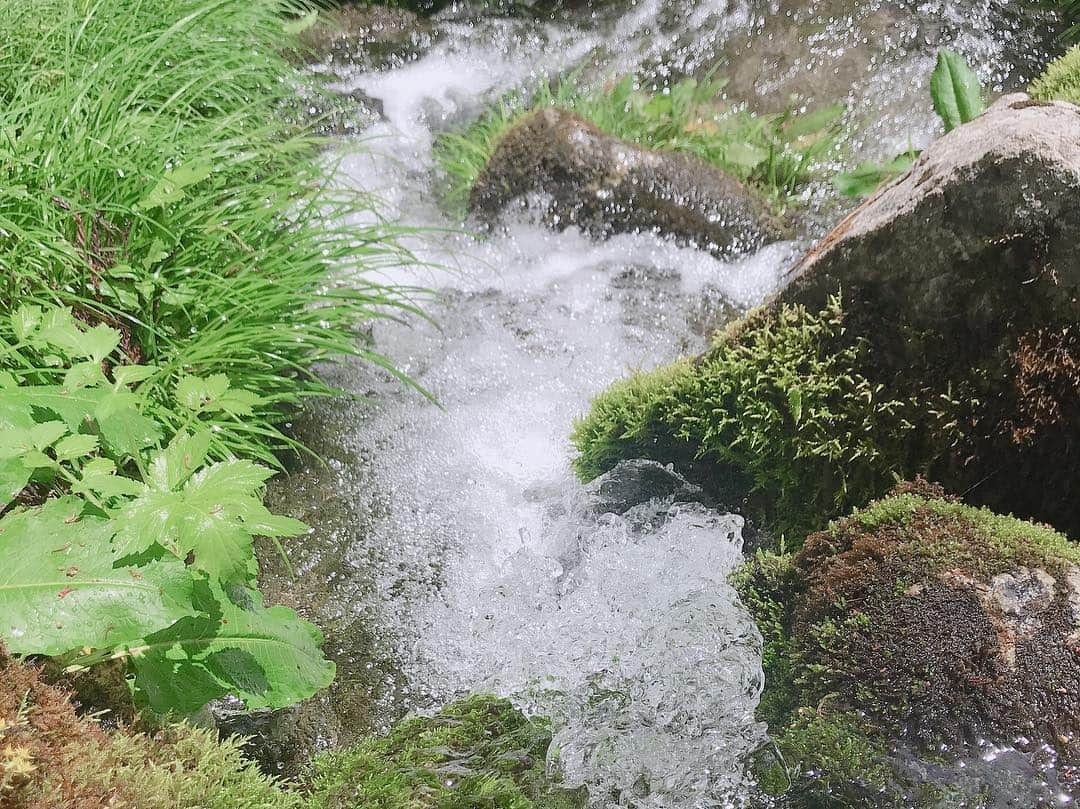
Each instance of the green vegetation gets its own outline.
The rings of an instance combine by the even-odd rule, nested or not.
[[[387,737],[367,739],[354,748],[323,754],[314,760],[310,776],[314,805],[340,809],[402,809],[421,805],[452,809],[573,809],[582,803],[574,794],[558,790],[544,774],[551,736],[546,724],[526,718],[505,700],[479,696],[451,704],[432,717],[409,718],[397,724]]]
[[[713,348],[695,362],[684,362],[616,384],[595,399],[588,415],[576,423],[572,439],[580,453],[575,465],[581,478],[592,479],[627,457],[649,457],[666,462],[692,458],[706,467],[710,485],[731,501],[747,499],[748,515],[796,543],[824,522],[884,492],[898,476],[912,474],[915,421],[924,410],[914,401],[893,400],[856,370],[865,362],[866,343],[844,339],[844,315],[839,300],[833,299],[825,310],[813,314],[800,307],[785,306],[775,312],[759,310],[717,336]]]
[[[982,88],[976,75],[960,55],[948,49],[939,49],[936,66],[931,76],[930,85],[931,98],[935,110],[941,119],[947,132],[981,115],[985,108]],[[864,163],[851,172],[843,172],[834,177],[834,185],[844,196],[865,197],[874,193],[877,189],[908,171],[921,153],[910,146],[908,150],[884,164]]]
[[[542,81],[532,92],[516,92],[503,98],[463,132],[442,134],[436,143],[435,158],[450,181],[446,200],[455,211],[464,214],[474,182],[494,152],[502,136],[530,111],[549,105],[574,111],[606,133],[650,148],[689,153],[768,193],[778,205],[805,186],[836,142],[835,123],[844,109],[834,106],[801,115],[792,110],[779,114],[758,116],[722,100],[723,79],[684,79],[659,93],[640,89],[634,76],[626,76],[609,86],[591,90],[580,89],[573,77],[552,85]]]
[[[1058,100],[1080,105],[1080,46],[1076,46],[1051,63],[1040,77],[1031,83],[1028,91],[1032,97],[1041,100]]]
[[[237,740],[219,741],[215,733],[182,725],[169,726],[153,736],[135,733],[123,727],[108,732],[93,718],[78,716],[64,691],[42,682],[36,669],[12,660],[0,648],[0,804],[9,809],[82,809],[105,806],[115,809],[300,809],[306,804],[301,795],[284,791],[277,783],[259,773],[255,765],[244,760]]]
[[[890,751],[897,743],[930,758],[976,737],[1008,739],[1019,727],[1044,730],[1050,744],[1068,745],[1045,729],[1073,715],[1077,707],[1075,662],[1068,646],[1074,624],[1056,611],[1066,609],[1069,596],[1058,586],[1043,605],[1031,600],[1023,609],[1041,621],[1038,637],[1023,644],[995,627],[986,594],[1014,579],[1023,592],[1034,593],[1048,574],[1060,581],[1080,559],[1080,548],[1049,528],[946,499],[939,488],[920,481],[898,486],[890,495],[812,535],[797,554],[759,552],[732,576],[732,583],[763,632],[766,687],[758,711],[776,743],[776,755],[760,755],[753,769],[763,791],[796,799],[795,806],[865,807],[938,806],[943,793],[963,785],[938,784],[936,790],[914,790],[890,766]]]
[[[289,705],[330,684],[335,668],[321,656],[321,634],[286,607],[263,607],[256,585],[255,539],[299,535],[304,524],[270,514],[261,499],[278,451],[293,445],[277,426],[304,397],[331,392],[311,371],[315,362],[350,353],[385,366],[362,333],[372,319],[412,310],[403,294],[367,280],[364,271],[405,258],[386,228],[343,225],[344,217],[370,209],[368,198],[332,189],[319,142],[304,124],[288,121],[299,80],[281,53],[312,18],[290,0],[40,0],[0,0],[0,172],[5,190],[0,204],[0,609],[6,617],[0,638],[17,655],[50,655],[74,669],[116,659],[127,662],[139,703],[159,712],[189,713],[225,693],[239,696],[252,708]]]
[[[232,390],[258,394],[244,414],[223,409],[204,417],[212,429],[211,456],[220,460],[233,454],[274,464],[273,450],[291,443],[275,426],[301,397],[328,392],[309,370],[314,363],[337,354],[358,353],[379,364],[385,361],[355,339],[367,322],[404,305],[399,291],[375,285],[361,271],[343,279],[341,267],[365,269],[402,259],[384,228],[344,227],[343,217],[371,206],[364,196],[331,188],[318,140],[281,113],[293,104],[297,78],[279,51],[293,42],[282,13],[295,7],[286,0],[205,0],[180,4],[167,0],[103,0],[97,3],[0,0],[0,163],[5,191],[0,203],[0,315],[11,315],[19,304],[68,307],[87,325],[110,325],[122,334],[110,364],[141,363],[153,370],[142,383],[143,394],[168,435],[180,431],[188,415],[171,407],[175,389],[184,376],[226,374]],[[55,373],[48,367],[3,362],[15,376],[32,384],[55,384]],[[7,317],[0,317],[0,339],[17,344]]]

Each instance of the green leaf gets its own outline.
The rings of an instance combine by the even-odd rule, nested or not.
[[[90,492],[105,497],[128,496],[136,496],[142,493],[146,489],[144,485],[135,480],[117,475],[115,462],[105,458],[94,458],[86,463],[81,470],[81,479],[73,488],[73,492],[77,493]]]
[[[100,384],[106,381],[99,361],[89,360],[74,365],[66,372],[63,382],[63,388],[67,390],[75,390]]]
[[[746,143],[735,142],[728,145],[724,152],[725,161],[749,173],[769,157],[769,152],[765,148]]]
[[[121,336],[118,330],[103,324],[99,324],[82,334],[82,356],[89,356],[95,363],[100,363],[119,346]]]
[[[218,585],[201,582],[196,603],[206,611],[205,616],[187,619],[146,639],[144,643],[129,650],[136,674],[136,685],[153,710],[160,712],[173,711],[192,713],[211,700],[230,693],[243,700],[249,710],[284,707],[302,701],[331,684],[336,667],[321,654],[322,635],[316,627],[298,618],[295,612],[283,606],[263,608],[258,591],[232,588],[227,595]]]
[[[133,642],[191,615],[192,580],[181,562],[168,558],[138,567],[113,568],[116,558],[108,543],[113,527],[106,519],[82,514],[83,500],[67,497],[48,501],[42,508],[15,512],[0,521],[0,639],[12,653],[56,655],[84,647],[103,649]]]
[[[29,432],[29,438],[32,445],[35,449],[41,450],[45,450],[68,432],[67,426],[62,421],[50,421],[34,425]]]
[[[0,510],[5,509],[24,488],[29,482],[33,471],[23,463],[19,457],[0,459]]]
[[[60,440],[53,449],[58,460],[69,460],[86,456],[91,454],[97,449],[98,441],[96,436],[81,434],[74,434]]]
[[[788,397],[789,407],[793,418],[796,424],[800,423],[802,416],[802,391],[798,388],[791,388],[788,392]]]
[[[11,325],[16,338],[20,341],[25,340],[34,330],[41,321],[42,313],[41,307],[27,304],[22,304],[11,316]]]
[[[909,170],[917,157],[917,153],[905,153],[884,164],[864,163],[851,172],[838,173],[833,179],[833,183],[840,193],[854,197],[865,197],[872,194],[885,183],[889,182]]]
[[[846,106],[842,104],[835,104],[819,108],[804,114],[792,116],[783,126],[783,134],[787,140],[792,141],[811,135],[817,134],[830,127],[838,121],[846,111]]]
[[[113,368],[113,378],[117,384],[126,386],[133,385],[146,379],[154,375],[158,370],[157,366],[147,365],[124,365]]]
[[[152,487],[160,491],[171,491],[177,487],[200,467],[206,459],[212,437],[207,429],[191,435],[182,432],[175,436],[166,448],[151,461],[147,483]]]
[[[946,132],[972,120],[983,112],[985,108],[982,95],[982,90],[978,78],[960,55],[948,49],[939,49],[936,67],[931,77],[930,85],[934,108],[944,122]]]
[[[179,166],[166,172],[157,182],[148,194],[134,206],[139,210],[146,210],[171,204],[184,198],[186,188],[204,180],[211,175],[212,167],[207,163],[197,163]]]
[[[230,385],[229,380],[224,374],[216,374],[204,379],[196,376],[186,376],[179,381],[176,390],[176,399],[179,404],[190,411],[199,412],[210,409],[215,409],[212,405],[228,391]]]

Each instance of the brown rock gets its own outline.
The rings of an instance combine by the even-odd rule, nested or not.
[[[575,113],[557,108],[544,108],[529,115],[505,135],[475,183],[468,202],[471,210],[490,222],[512,203],[527,204],[531,195],[543,197],[547,220],[559,228],[575,225],[600,237],[620,232],[655,231],[724,255],[753,250],[780,237],[780,227],[770,216],[758,195],[709,163],[677,153],[650,150],[608,135]]]

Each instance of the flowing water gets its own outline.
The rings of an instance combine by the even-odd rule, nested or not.
[[[816,226],[807,225],[801,237],[728,262],[646,233],[594,242],[574,230],[556,233],[523,218],[477,241],[439,209],[431,148],[436,133],[469,119],[500,92],[575,68],[589,81],[636,70],[655,83],[720,66],[733,97],[772,110],[797,91],[811,103],[848,103],[851,157],[881,157],[927,141],[937,130],[925,87],[937,45],[948,44],[967,54],[996,91],[1022,83],[1044,59],[1039,39],[1009,4],[982,0],[935,0],[911,3],[711,0],[644,0],[538,19],[450,9],[416,31],[398,53],[325,65],[344,92],[361,92],[382,114],[363,127],[368,150],[344,158],[340,179],[381,196],[388,218],[445,230],[411,245],[429,266],[398,271],[389,280],[431,287],[430,322],[382,323],[373,336],[394,362],[436,398],[439,406],[379,373],[351,364],[332,370],[332,381],[372,401],[322,404],[296,426],[331,462],[294,476],[277,489],[278,505],[319,525],[319,532],[290,548],[299,578],[271,580],[274,597],[293,602],[324,627],[340,676],[318,713],[296,720],[314,746],[343,741],[412,709],[424,709],[470,691],[496,692],[554,720],[560,768],[569,785],[586,785],[597,804],[683,808],[740,805],[744,759],[766,740],[753,715],[762,684],[760,636],[725,579],[741,558],[742,518],[715,510],[669,471],[630,467],[625,474],[663,483],[613,504],[598,487],[585,488],[572,476],[569,430],[594,395],[633,368],[649,368],[701,350],[713,329],[766,297]],[[840,209],[825,189],[806,201],[824,223]]]

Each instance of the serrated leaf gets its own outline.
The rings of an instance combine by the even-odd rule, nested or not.
[[[316,627],[300,619],[293,610],[280,606],[264,608],[257,590],[231,591],[231,599],[218,585],[201,584],[198,602],[206,611],[206,616],[185,619],[128,650],[136,673],[136,685],[152,709],[159,712],[174,710],[191,714],[212,699],[230,694],[242,699],[249,710],[285,707],[307,698],[331,684],[336,669],[321,653],[322,635]]]
[[[228,391],[230,385],[229,380],[224,374],[216,374],[206,378],[202,378],[195,376],[187,376],[181,379],[177,385],[175,396],[178,403],[187,409],[196,412],[215,409],[212,405]]]
[[[93,458],[82,467],[80,481],[71,489],[76,493],[90,492],[104,497],[129,496],[136,496],[142,493],[145,489],[144,485],[135,480],[117,475],[115,463],[105,458]]]
[[[11,314],[10,319],[13,331],[18,341],[23,341],[31,334],[41,321],[42,313],[41,307],[34,305],[24,304]]]
[[[61,421],[49,421],[44,423],[36,424],[29,429],[28,436],[31,444],[35,449],[43,450],[49,447],[68,432],[67,426]]]
[[[63,388],[69,391],[101,384],[106,381],[99,361],[91,360],[71,366],[65,374],[63,382]]]
[[[126,386],[133,385],[146,379],[154,375],[158,369],[156,366],[148,365],[125,365],[113,367],[113,378],[117,384]]]
[[[100,363],[119,346],[121,337],[119,331],[103,324],[98,324],[91,329],[83,333],[82,356],[88,356],[95,362]]]
[[[930,87],[934,108],[941,118],[947,132],[981,115],[985,108],[980,82],[975,74],[960,55],[948,49],[939,49],[936,66],[931,77]]]
[[[73,434],[62,439],[54,446],[54,452],[58,460],[70,460],[83,457],[91,454],[98,448],[98,440],[96,436],[81,434]]]
[[[203,430],[194,434],[178,433],[170,442],[168,446],[151,461],[147,483],[155,489],[162,491],[171,491],[193,474],[204,462],[208,453],[211,440],[209,431]]]
[[[47,502],[41,509],[20,511],[0,519],[0,638],[11,653],[57,655],[83,647],[106,648],[129,643],[165,628],[192,614],[192,580],[181,562],[168,558],[139,567],[113,568],[116,558],[109,550],[108,538],[114,528],[106,519],[82,514],[83,500],[67,497]]]

